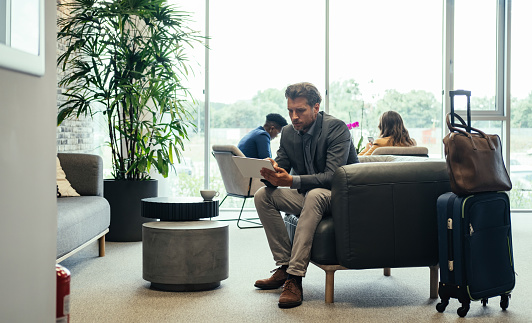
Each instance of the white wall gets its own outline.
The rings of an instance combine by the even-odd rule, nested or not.
[[[36,77],[0,68],[0,322],[55,322],[55,269],[56,235],[55,161],[56,149],[56,71],[55,67],[56,45],[56,1],[46,0],[45,12],[46,60],[46,74],[42,77]]]

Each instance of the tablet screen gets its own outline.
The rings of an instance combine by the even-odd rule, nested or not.
[[[261,168],[267,168],[275,171],[272,164],[269,160],[263,159],[250,158],[237,156],[232,156],[233,160],[237,166],[244,177],[263,178],[260,173]]]

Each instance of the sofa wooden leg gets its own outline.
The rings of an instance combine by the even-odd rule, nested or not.
[[[430,266],[430,298],[434,299],[439,297],[438,296],[438,290],[439,278],[438,280],[439,266],[437,265],[435,266]]]
[[[390,276],[391,274],[391,268],[384,268],[384,276]]]
[[[100,257],[104,257],[105,255],[105,234],[98,239],[99,247],[99,255]]]
[[[326,274],[325,291],[325,302],[328,303],[333,303],[334,301],[334,275],[336,270],[325,270]]]

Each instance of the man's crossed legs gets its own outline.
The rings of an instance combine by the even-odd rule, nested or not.
[[[324,214],[329,214],[330,207],[331,191],[323,188],[312,189],[305,194],[300,193],[294,189],[265,187],[256,192],[254,199],[257,212],[263,225],[272,254],[278,268],[274,270],[274,274],[269,278],[256,281],[255,286],[262,289],[274,289],[284,286],[278,305],[282,308],[288,308],[300,305],[303,299],[302,280],[306,273],[310,258],[310,253],[315,231]],[[280,211],[295,215],[300,214],[292,246]]]

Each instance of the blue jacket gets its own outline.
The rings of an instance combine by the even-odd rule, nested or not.
[[[271,151],[270,144],[271,138],[268,132],[261,126],[260,126],[252,130],[243,137],[238,144],[238,147],[246,157],[263,159],[271,156]]]

